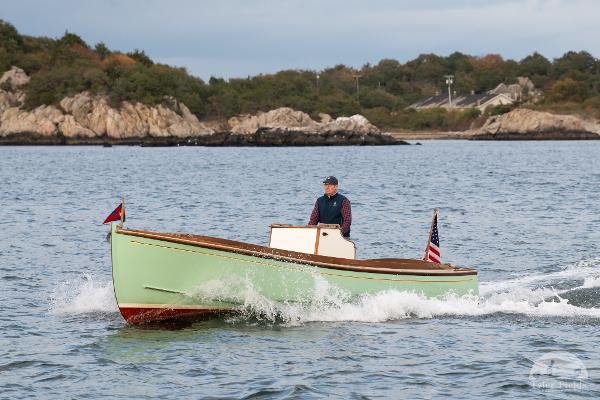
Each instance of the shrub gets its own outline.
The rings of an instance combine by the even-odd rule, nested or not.
[[[510,112],[513,108],[514,110],[514,105],[504,104],[503,105],[499,105],[487,107],[485,110],[485,114],[488,116],[492,116],[504,114]]]

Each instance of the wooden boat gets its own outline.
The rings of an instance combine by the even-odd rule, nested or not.
[[[269,246],[264,246],[205,236],[126,229],[113,222],[111,228],[111,248],[114,288],[117,304],[122,315],[130,324],[182,317],[193,317],[235,312],[244,302],[234,293],[219,292],[219,287],[231,282],[243,282],[270,300],[284,302],[307,302],[323,281],[352,296],[391,290],[418,292],[430,298],[452,292],[458,295],[478,293],[477,270],[410,259],[356,259],[355,243],[343,238],[337,225],[302,226],[272,225]]]

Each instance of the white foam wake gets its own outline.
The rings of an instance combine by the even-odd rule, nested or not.
[[[582,281],[590,279],[600,279],[600,258],[592,258],[575,263],[555,272],[526,275],[518,276],[512,279],[502,281],[486,282],[480,282],[479,289],[481,295],[502,291],[508,291],[519,288],[537,286],[541,285],[546,286],[559,284],[567,282]]]
[[[585,278],[584,282],[582,286],[584,288],[591,288],[600,287],[600,276],[596,276],[598,277],[591,277]]]
[[[599,307],[586,308],[571,304],[564,294],[576,290],[600,287],[600,259],[596,258],[576,263],[556,272],[523,276],[503,281],[480,283],[480,296],[458,296],[450,294],[444,297],[431,299],[416,293],[391,291],[368,294],[353,298],[318,275],[314,276],[315,281],[314,290],[306,294],[301,302],[277,302],[266,297],[254,287],[249,279],[232,279],[207,282],[194,288],[188,295],[197,298],[213,301],[223,301],[239,304],[242,316],[293,325],[319,321],[348,321],[377,322],[410,318],[430,318],[448,316],[482,316],[496,314],[517,314],[535,317],[571,317],[600,318],[600,297],[597,302]],[[114,313],[117,309],[111,281],[101,281],[89,275],[85,275],[80,278],[64,282],[57,286],[50,300],[50,314]],[[554,289],[557,284],[567,285],[568,289]]]
[[[517,314],[535,317],[571,317],[600,318],[600,307],[586,308],[571,304],[563,295],[567,292],[580,289],[600,286],[599,265],[598,259],[575,264],[560,271],[549,274],[527,276],[500,282],[489,282],[481,284],[484,288],[480,296],[458,296],[450,294],[440,298],[429,298],[416,293],[395,291],[391,290],[352,298],[346,293],[330,285],[321,276],[315,276],[315,292],[307,293],[303,301],[294,303],[272,301],[256,290],[248,279],[243,280],[213,281],[196,288],[190,295],[208,299],[223,300],[241,304],[242,315],[275,322],[282,322],[292,325],[320,321],[348,321],[375,322],[411,318],[430,318],[446,316],[482,316],[496,314]],[[566,282],[579,282],[585,279],[582,285],[571,285],[567,290],[555,290],[551,284],[557,281]],[[538,284],[548,282],[548,286],[530,287],[534,284]]]
[[[49,313],[57,315],[77,314],[92,313],[110,313],[118,311],[114,295],[112,281],[99,282],[99,280],[87,274],[75,279],[64,281],[57,286],[50,298]]]
[[[431,299],[415,293],[394,291],[387,291],[369,295],[364,295],[352,301],[339,304],[330,304],[318,300],[307,304],[274,303],[255,293],[245,303],[243,309],[246,314],[273,321],[281,320],[291,325],[319,321],[345,321],[378,322],[410,318],[429,318],[447,316],[480,316],[496,314],[518,314],[539,317],[585,317],[600,318],[600,308],[584,308],[569,304],[569,301],[556,295],[549,301],[545,296],[547,291],[523,290],[506,293],[499,293],[489,297],[463,296],[448,295],[444,297]]]

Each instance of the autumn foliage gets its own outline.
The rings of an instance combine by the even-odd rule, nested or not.
[[[553,61],[536,52],[518,61],[505,59],[499,54],[472,56],[457,52],[444,56],[424,54],[404,63],[394,59],[383,59],[374,65],[366,64],[360,68],[337,65],[320,71],[300,70],[286,70],[271,74],[225,80],[214,76],[206,82],[187,73],[185,69],[155,63],[142,49],[126,53],[110,50],[103,42],[91,47],[78,35],[68,32],[58,39],[20,35],[11,24],[0,20],[0,72],[7,70],[13,65],[23,68],[32,78],[26,88],[26,106],[31,108],[44,104],[58,103],[62,98],[85,90],[106,95],[116,105],[125,100],[156,104],[164,101],[166,96],[172,96],[184,102],[194,113],[203,118],[224,118],[241,113],[253,113],[286,106],[305,111],[317,118],[318,113],[330,113],[333,117],[361,113],[383,128],[412,129],[447,129],[463,126],[482,117],[475,111],[448,113],[444,109],[419,113],[406,109],[408,105],[423,97],[447,90],[444,75],[454,74],[453,91],[463,94],[490,90],[500,83],[514,83],[519,76],[529,77],[536,86],[544,91],[543,101],[532,107],[556,111],[600,113],[600,62],[588,52],[568,52]],[[357,79],[360,89],[357,94]]]

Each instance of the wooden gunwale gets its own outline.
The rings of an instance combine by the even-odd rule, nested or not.
[[[115,233],[125,235],[157,240],[211,249],[226,251],[238,254],[247,255],[268,259],[293,262],[330,269],[359,272],[399,275],[432,276],[454,276],[477,275],[477,271],[473,269],[455,267],[447,264],[435,264],[427,261],[406,259],[355,260],[308,254],[272,248],[224,239],[197,235],[162,233],[118,228]]]

